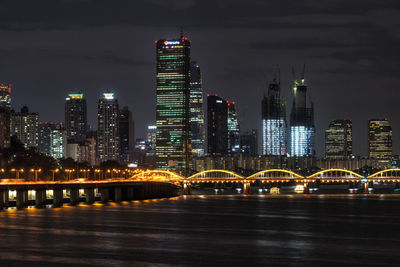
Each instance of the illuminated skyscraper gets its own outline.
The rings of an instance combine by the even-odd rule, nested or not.
[[[262,155],[286,155],[287,150],[286,121],[286,108],[285,101],[281,98],[280,93],[280,86],[279,73],[276,73],[274,76],[273,82],[269,84],[267,97],[265,94],[262,103]]]
[[[301,157],[304,156],[312,156],[315,154],[314,145],[315,128],[314,123],[314,119],[313,104],[310,100],[310,107],[307,106],[306,96],[307,92],[307,86],[305,82],[304,73],[304,69],[300,80],[295,80],[293,89],[294,95],[292,109],[290,119],[290,142],[291,140],[290,152],[291,156]]]
[[[80,142],[84,140],[86,136],[87,128],[87,108],[86,101],[82,93],[75,93],[69,94],[66,99],[65,106],[65,126],[67,134],[67,139],[72,142]]]
[[[370,158],[377,159],[385,163],[385,162],[389,164],[391,160],[392,156],[392,129],[389,122],[386,118],[380,119],[368,119],[368,150]]]
[[[231,102],[227,101],[228,109],[227,120],[228,132],[228,153],[239,153],[240,151],[240,141],[239,134],[240,130],[237,113],[236,110],[236,106],[235,102]]]
[[[191,62],[190,74],[191,78],[190,85],[190,113],[191,133],[192,153],[197,156],[203,156],[205,149],[205,130],[204,123],[203,100],[203,95],[202,84],[201,71],[199,65],[195,62]]]
[[[147,139],[146,141],[147,145],[147,149],[151,151],[156,149],[156,138],[157,126],[155,125],[149,125],[147,128]]]
[[[52,157],[56,159],[64,158],[65,154],[66,142],[66,132],[63,123],[45,122],[41,122],[39,125],[39,151]]]
[[[188,171],[191,167],[191,144],[190,121],[190,42],[186,37],[182,36],[178,39],[168,40],[163,39],[156,41],[157,63],[157,75],[156,80],[157,90],[156,113],[156,124],[157,128],[156,141],[156,163],[158,169],[173,170],[180,172]]]
[[[352,124],[351,120],[335,120],[330,123],[329,127],[325,133],[325,157],[334,159],[352,157]]]
[[[228,106],[227,101],[221,98],[216,95],[207,95],[207,137],[208,153],[212,156],[220,156],[228,154]]]
[[[7,108],[11,109],[11,85],[7,85],[2,83],[0,83],[0,107]]]
[[[33,113],[29,112],[29,110],[27,106],[22,107],[20,112],[11,112],[11,136],[15,136],[24,144],[25,148],[34,147],[38,147],[39,143],[39,117],[38,113]]]
[[[110,160],[118,160],[119,156],[120,147],[119,138],[119,113],[118,102],[115,98],[113,93],[104,93],[102,98],[98,101],[98,129],[97,133],[98,155],[100,162]]]

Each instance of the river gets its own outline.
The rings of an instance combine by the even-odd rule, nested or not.
[[[341,264],[356,266],[400,266],[400,197],[393,195],[249,195],[197,195],[165,199],[89,205],[67,206],[60,208],[9,210],[0,211],[0,266],[143,266],[191,266],[195,265],[212,266],[238,265],[243,266],[323,266],[333,266]]]

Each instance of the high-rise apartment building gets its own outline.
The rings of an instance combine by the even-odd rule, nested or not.
[[[325,132],[325,154],[326,158],[336,159],[347,158],[352,156],[352,124],[351,120],[335,120],[330,123],[328,128]]]
[[[155,125],[149,125],[147,128],[147,138],[146,143],[147,149],[151,151],[155,151],[156,147],[156,138],[157,126]]]
[[[227,120],[228,134],[228,153],[232,154],[241,152],[240,151],[240,138],[239,136],[240,130],[237,113],[236,110],[236,106],[235,102],[231,102],[227,101],[228,109]]]
[[[10,144],[10,134],[11,114],[11,85],[7,85],[2,83],[0,83],[0,155],[4,148],[8,148]]]
[[[6,107],[1,107],[0,105],[0,155],[2,151],[2,150],[9,147],[10,145],[10,131],[11,115],[10,108]]]
[[[368,153],[370,158],[381,160],[383,163],[387,162],[389,167],[391,161],[392,155],[392,129],[389,122],[387,118],[381,118],[377,119],[368,119]]]
[[[98,157],[100,162],[110,160],[118,160],[119,158],[120,145],[119,138],[119,111],[118,102],[113,93],[104,93],[102,98],[98,102],[98,122],[97,141]]]
[[[202,81],[201,74],[201,70],[197,62],[191,62],[190,69],[190,115],[191,133],[192,153],[197,156],[203,156],[205,151],[205,127],[204,122],[203,99]]]
[[[83,93],[70,93],[66,99],[65,106],[65,125],[67,136],[68,142],[80,142],[84,140],[86,136],[87,128],[87,105]]]
[[[7,84],[0,83],[0,107],[7,108],[11,109],[11,85],[7,85]]]
[[[33,113],[29,112],[29,110],[27,106],[22,107],[20,112],[16,112],[12,111],[11,114],[11,136],[15,136],[24,144],[25,148],[34,147],[38,148],[39,142],[39,113]]]
[[[307,156],[311,156],[315,155],[314,142],[315,131],[314,118],[314,111],[313,104],[310,100],[310,105],[307,105],[307,85],[305,81],[304,74],[304,69],[300,80],[295,79],[294,84],[293,91],[294,95],[292,109],[290,117],[290,152],[291,156],[300,157]]]
[[[158,169],[173,170],[183,173],[191,168],[191,149],[190,116],[190,41],[182,35],[179,39],[167,40],[163,39],[156,41],[157,74],[156,79],[157,92],[156,111],[156,124],[157,128],[156,143],[156,163]]]
[[[120,110],[119,115],[119,132],[120,152],[121,160],[125,162],[129,162],[132,161],[133,157],[134,146],[135,142],[134,137],[134,123],[132,115],[132,112],[127,108],[129,107],[124,107]]]
[[[41,122],[39,125],[39,151],[52,157],[56,159],[63,158],[65,157],[66,143],[66,132],[63,123],[45,122]]]
[[[227,101],[216,95],[207,95],[207,141],[208,153],[212,156],[220,156],[228,154],[228,105]]]
[[[268,89],[267,95],[264,95],[262,102],[262,155],[274,155],[279,156],[286,155],[287,151],[286,116],[286,106],[285,101],[281,98],[280,93],[280,82],[279,73],[276,73],[274,76],[273,82],[269,84]]]

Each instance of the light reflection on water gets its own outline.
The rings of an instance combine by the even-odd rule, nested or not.
[[[86,265],[101,266],[138,264],[143,265],[163,264],[172,265],[230,265],[234,264],[249,265],[328,265],[347,264],[363,266],[368,265],[396,265],[400,263],[397,255],[400,244],[400,231],[398,231],[400,208],[400,197],[392,195],[368,195],[364,196],[352,195],[280,195],[276,196],[264,195],[237,195],[203,195],[179,197],[167,199],[88,205],[82,204],[72,207],[65,206],[57,209],[37,209],[33,208],[22,210],[8,209],[0,213],[0,259],[1,265],[39,265],[43,266],[66,265]]]

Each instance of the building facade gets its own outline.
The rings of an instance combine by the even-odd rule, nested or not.
[[[128,162],[132,161],[133,157],[134,146],[135,142],[134,137],[134,123],[132,113],[128,108],[129,107],[124,107],[120,110],[119,115],[119,132],[120,152],[121,160],[124,162]]]
[[[328,129],[325,132],[325,157],[327,158],[334,159],[347,158],[352,156],[352,120],[335,120],[330,122]]]
[[[66,151],[66,132],[63,123],[45,122],[41,122],[39,125],[39,149],[40,153],[46,154],[56,159],[64,158]]]
[[[12,111],[11,114],[11,136],[15,136],[24,144],[25,148],[33,147],[38,148],[39,142],[39,113],[33,113],[29,112],[29,110],[27,106],[22,107],[20,112],[16,112]]]
[[[84,140],[86,136],[87,128],[87,107],[86,100],[84,97],[83,93],[70,93],[66,99],[65,106],[65,125],[67,137],[68,141],[73,142],[79,142]]]
[[[205,126],[204,122],[203,99],[203,94],[202,83],[201,70],[199,65],[195,62],[191,62],[190,69],[190,113],[191,135],[192,151],[193,155],[198,156],[203,156],[205,152]]]
[[[119,111],[118,102],[113,93],[104,93],[102,98],[98,102],[98,120],[97,143],[98,157],[100,162],[110,160],[119,160],[120,151],[119,132]]]
[[[3,149],[8,148],[10,145],[10,131],[11,117],[11,113],[10,108],[6,107],[0,107],[0,156],[3,150]]]
[[[314,139],[315,135],[314,114],[314,109],[313,104],[310,100],[310,105],[307,105],[307,84],[305,83],[304,72],[300,80],[295,80],[293,90],[294,95],[292,109],[290,117],[290,155],[295,157],[314,156],[315,154]]]
[[[212,156],[220,156],[227,155],[229,150],[228,149],[228,106],[227,101],[216,95],[207,95],[207,140],[208,154]]]
[[[11,109],[11,85],[2,83],[0,83],[0,107]]]
[[[190,116],[190,43],[187,37],[181,36],[179,39],[167,40],[163,39],[156,41],[156,56],[157,60],[156,79],[157,92],[156,109],[156,124],[157,128],[156,141],[156,163],[158,169],[173,170],[182,173],[187,172],[191,167],[191,149]]]
[[[228,131],[228,153],[232,154],[241,152],[240,151],[240,128],[238,120],[238,114],[237,116],[236,106],[235,102],[231,102],[227,101],[228,109],[227,121]]]
[[[265,93],[262,102],[262,155],[272,155],[279,156],[286,155],[287,151],[286,116],[286,106],[285,101],[281,98],[280,93],[280,86],[279,75],[275,74],[273,81],[268,87],[268,92],[266,96]]]
[[[258,156],[258,138],[257,129],[253,129],[250,131],[245,132],[240,135],[240,145],[241,153],[247,156],[254,156],[252,157]]]
[[[392,154],[392,129],[388,119],[384,118],[380,118],[376,119],[368,119],[368,152],[369,158],[374,159],[378,159],[383,163],[387,163],[389,167],[391,162]]]

